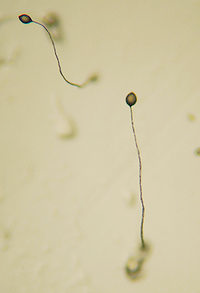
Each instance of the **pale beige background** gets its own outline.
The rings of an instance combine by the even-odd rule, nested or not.
[[[0,44],[0,137],[0,292],[5,293],[122,293],[142,292],[157,293],[200,293],[199,276],[200,248],[199,226],[200,222],[199,207],[199,181],[200,159],[193,152],[199,146],[200,118],[199,112],[200,102],[199,72],[200,68],[200,28],[200,1],[119,0],[53,1],[9,1],[1,1]],[[138,95],[138,102],[134,110],[137,135],[143,158],[143,184],[146,209],[145,236],[152,245],[152,253],[145,265],[143,279],[131,283],[124,273],[124,265],[128,257],[133,254],[139,243],[139,225],[140,207],[138,199],[138,163],[131,130],[129,109],[124,100],[127,93],[133,90]],[[64,37],[62,42],[57,42],[57,50],[67,77],[76,82],[82,81],[93,71],[100,72],[99,82],[81,90],[68,86],[59,76],[56,62],[48,37],[42,28],[33,24],[25,25],[19,22],[17,16],[22,13],[29,13],[35,20],[39,20],[49,11],[55,11],[60,16]],[[77,130],[76,136],[70,139],[62,139],[60,133],[70,131],[70,119],[74,120]],[[192,122],[187,118],[190,113],[197,118]],[[136,201],[130,205],[132,193]]]

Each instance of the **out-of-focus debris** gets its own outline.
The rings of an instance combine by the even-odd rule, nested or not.
[[[61,103],[60,99],[57,97],[55,97],[53,102],[54,106],[55,127],[56,133],[58,136],[58,137],[62,139],[71,138],[75,136],[77,131],[76,128],[75,124],[71,117],[70,117],[65,113],[63,105]]]
[[[195,150],[195,154],[198,156],[200,156],[200,147],[199,147]]]
[[[42,21],[47,27],[51,33],[54,39],[54,40],[59,41],[63,39],[63,35],[62,28],[59,15],[57,13],[53,12],[48,12],[43,16]]]
[[[188,120],[192,122],[196,120],[196,118],[194,114],[189,113],[188,116]]]

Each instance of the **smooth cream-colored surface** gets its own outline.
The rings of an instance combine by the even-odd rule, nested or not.
[[[200,1],[117,0],[85,1],[41,1],[9,0],[1,4],[0,33],[0,134],[0,292],[5,293],[122,293],[142,292],[157,293],[198,293],[200,289],[199,282],[200,241],[199,232],[200,217],[199,212],[199,183],[200,159],[194,152],[199,146],[200,118],[199,53]],[[129,256],[133,255],[139,245],[140,205],[138,197],[138,160],[131,130],[129,107],[125,104],[125,96],[133,90],[138,98],[134,111],[135,126],[143,161],[143,188],[146,211],[144,231],[152,250],[151,255],[144,265],[143,278],[131,282],[124,273],[124,266]],[[55,42],[62,65],[63,71],[70,80],[80,83],[93,72],[99,73],[99,81],[83,89],[74,88],[66,84],[59,75],[55,58],[48,36],[40,25],[19,23],[17,15],[28,12],[35,21],[40,21],[48,11],[56,12],[60,17],[63,35],[63,40]]]

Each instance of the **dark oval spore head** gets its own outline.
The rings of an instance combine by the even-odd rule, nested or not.
[[[26,14],[21,14],[23,15],[18,16],[20,21],[25,24],[31,23],[32,21],[31,17],[30,16]]]
[[[137,101],[137,97],[136,97],[135,93],[131,92],[127,95],[126,100],[126,102],[130,107],[134,105]]]

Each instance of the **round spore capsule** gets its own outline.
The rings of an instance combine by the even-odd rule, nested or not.
[[[137,99],[136,95],[134,94],[136,93],[131,92],[127,95],[126,100],[126,102],[130,107],[134,105],[136,103]]]
[[[21,14],[23,15],[18,16],[20,21],[25,24],[27,24],[31,22],[32,22],[32,20],[30,16],[25,14]]]

